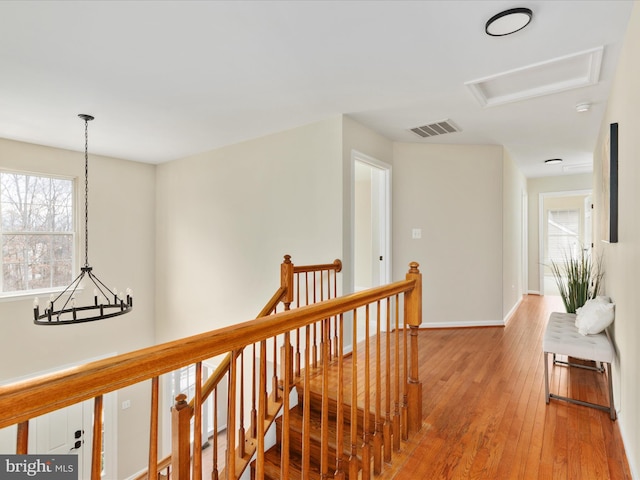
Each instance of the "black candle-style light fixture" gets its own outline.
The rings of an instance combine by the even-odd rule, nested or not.
[[[105,319],[129,313],[133,308],[133,296],[130,289],[126,289],[126,297],[115,288],[111,290],[95,275],[88,261],[88,122],[94,120],[93,116],[85,114],[78,114],[85,124],[85,263],[79,275],[57,296],[52,295],[41,313],[38,297],[34,298],[34,323],[38,325],[56,325],[81,323]],[[86,277],[91,281],[94,287],[93,304],[82,306],[76,306],[75,293],[80,286],[81,282]],[[64,298],[67,293],[68,297]]]

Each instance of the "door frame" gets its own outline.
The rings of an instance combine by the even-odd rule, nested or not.
[[[383,272],[380,276],[380,283],[385,284],[391,282],[391,270],[392,266],[391,249],[391,216],[392,194],[391,188],[392,182],[392,167],[388,164],[354,149],[351,152],[351,190],[350,207],[351,211],[350,234],[352,247],[351,264],[351,269],[353,273],[351,280],[350,290],[354,292],[355,284],[355,225],[356,220],[355,215],[355,167],[357,162],[366,164],[381,171],[382,175],[378,186],[381,193],[379,209],[380,217],[380,248],[383,258],[381,268]]]
[[[575,196],[588,195],[593,195],[593,189],[579,189],[581,190],[576,190],[553,192],[542,192],[539,194],[538,217],[538,229],[539,239],[538,250],[539,290],[539,295],[545,295],[544,286],[544,251],[546,239],[544,234],[545,230],[544,203],[546,198]]]

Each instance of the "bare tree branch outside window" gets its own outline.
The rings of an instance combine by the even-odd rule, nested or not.
[[[2,256],[2,292],[16,292],[52,288],[66,286],[72,280],[73,266],[74,239],[73,232],[73,180],[16,173],[0,172],[0,217]]]

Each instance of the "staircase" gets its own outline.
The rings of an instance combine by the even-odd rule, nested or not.
[[[289,443],[289,479],[294,480],[302,479],[303,453],[303,428],[304,392],[302,384],[298,384],[296,388],[298,397],[298,404],[290,409],[288,421]],[[322,399],[322,393],[318,388],[317,384],[312,384],[309,397],[310,421],[309,468],[309,474],[307,478],[311,480],[321,480],[322,433],[321,429]],[[328,419],[328,458],[329,472],[331,477],[338,468],[344,472],[344,479],[349,479],[349,469],[352,445],[348,434],[343,436],[342,449],[336,449],[338,405],[335,398],[329,398]],[[276,418],[276,444],[265,453],[265,480],[280,480],[283,436],[283,415]],[[362,408],[357,408],[358,417],[356,443],[357,455],[356,460],[358,473],[361,469],[361,448],[363,441],[363,418],[364,412]],[[351,406],[344,402],[343,407],[344,416],[343,425],[347,431],[351,423]],[[369,439],[374,435],[375,414],[370,412],[369,423]],[[341,463],[339,467],[336,462],[336,451],[342,451]],[[251,477],[255,480],[255,460],[251,465]]]

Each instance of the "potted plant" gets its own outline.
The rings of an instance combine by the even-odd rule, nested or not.
[[[601,283],[604,273],[602,271],[600,258],[594,261],[589,253],[586,249],[580,248],[578,254],[565,254],[563,262],[558,263],[551,261],[551,269],[567,312],[570,313],[576,313],[577,309],[583,306],[587,301],[596,297],[600,291]]]

